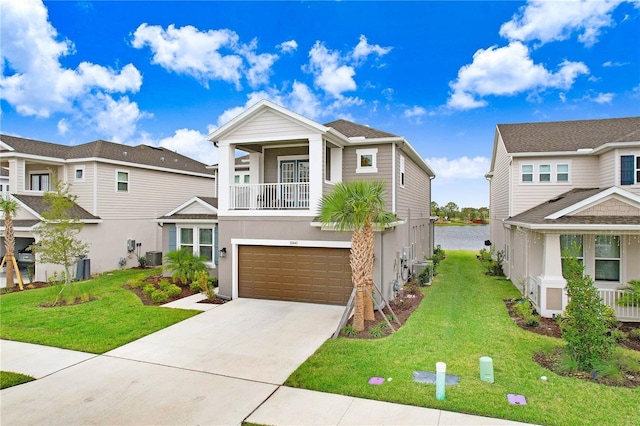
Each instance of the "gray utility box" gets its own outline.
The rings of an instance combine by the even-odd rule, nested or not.
[[[146,251],[146,256],[147,266],[161,266],[162,264],[162,252],[158,251],[148,251],[147,253]]]
[[[427,267],[428,266],[430,266],[430,269],[431,273],[429,277],[427,282],[431,282],[432,278],[433,268],[433,261],[429,260],[426,260],[421,262],[417,262],[412,265],[412,271],[415,277],[416,277],[420,276]]]

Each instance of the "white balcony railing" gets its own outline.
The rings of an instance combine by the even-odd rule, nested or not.
[[[235,210],[247,210],[270,209],[278,210],[293,209],[307,209],[309,206],[309,182],[301,183],[276,183],[254,184],[235,184],[230,186],[230,209]]]
[[[631,321],[636,322],[640,321],[640,306],[621,306],[617,304],[618,299],[624,294],[624,291],[611,289],[598,289],[598,291],[603,300],[604,304],[611,307],[615,311],[617,319],[621,321]]]

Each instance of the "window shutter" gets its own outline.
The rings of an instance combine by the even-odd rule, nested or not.
[[[176,249],[176,240],[177,242],[176,233],[176,229],[175,225],[169,225],[168,228],[168,248],[169,252],[177,250]]]
[[[213,244],[214,264],[217,266],[219,264],[218,241],[218,225],[214,223],[213,230]]]
[[[622,155],[621,158],[621,170],[620,185],[634,185],[634,155]]]

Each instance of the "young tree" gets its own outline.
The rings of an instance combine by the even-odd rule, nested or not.
[[[6,275],[7,288],[14,283],[14,276],[13,261],[9,260],[14,256],[15,242],[13,223],[12,217],[17,213],[18,205],[17,201],[14,199],[0,197],[0,208],[4,214],[5,228],[5,253]]]
[[[76,263],[79,257],[85,256],[88,252],[88,244],[77,238],[84,224],[72,216],[71,210],[75,203],[77,196],[70,192],[70,183],[57,181],[54,187],[54,191],[46,192],[43,197],[48,209],[42,213],[43,220],[35,231],[38,237],[37,242],[31,245],[32,251],[38,254],[40,262],[60,265],[64,267],[65,275],[65,281],[60,293],[69,285],[71,277],[71,266]]]
[[[321,222],[325,225],[334,225],[338,231],[352,231],[350,262],[352,273],[352,281],[356,291],[355,295],[353,328],[358,331],[364,330],[364,320],[375,320],[373,308],[373,301],[369,295],[373,289],[374,247],[374,226],[385,227],[395,219],[395,214],[385,211],[384,183],[376,181],[352,181],[337,184],[332,192],[324,195],[321,202],[320,211]],[[365,288],[369,290],[366,294]]]

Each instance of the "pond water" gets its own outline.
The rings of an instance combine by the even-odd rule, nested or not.
[[[484,242],[489,239],[489,225],[478,225],[476,226],[435,226],[434,237],[435,246],[440,245],[443,250],[469,250],[478,251],[485,247]]]

